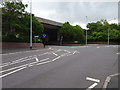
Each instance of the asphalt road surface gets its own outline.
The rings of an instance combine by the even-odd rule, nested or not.
[[[107,82],[110,75],[119,75],[118,68],[118,55],[120,54],[118,51],[118,46],[116,45],[109,45],[111,46],[103,45],[89,45],[87,46],[49,46],[49,48],[44,49],[20,52],[5,54],[2,55],[2,64],[0,64],[0,68],[3,68],[0,72],[0,79],[2,79],[2,87],[5,88],[84,88],[87,90],[89,90],[93,88],[107,88],[108,86],[108,82]],[[114,83],[115,88],[118,88],[117,82]],[[111,86],[112,88],[112,83]]]

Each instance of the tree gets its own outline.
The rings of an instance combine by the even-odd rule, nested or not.
[[[78,25],[74,26],[70,25],[69,22],[65,22],[59,31],[59,33],[62,37],[63,36],[64,39],[62,40],[67,41],[79,41],[80,43],[84,43],[85,41],[85,37],[83,29],[79,26]]]
[[[101,19],[103,20],[98,21],[95,23],[88,23],[87,26],[89,28],[88,33],[88,40],[91,41],[107,41],[108,37],[108,31],[109,29],[109,33],[110,41],[114,41],[112,42],[116,41],[120,41],[120,26],[116,24],[110,24],[106,21],[108,20]]]
[[[65,41],[69,41],[72,33],[71,31],[72,27],[69,23],[70,22],[65,22],[61,28],[60,27],[59,33],[62,37],[63,35],[63,37]]]
[[[30,14],[25,11],[25,7],[26,9],[27,5],[25,5],[21,2],[14,2],[10,1],[12,2],[5,2],[3,3],[2,12],[2,18],[3,22],[2,29],[3,41],[10,41],[8,40],[12,41],[10,40],[15,41],[27,41],[27,42],[29,41],[29,37],[30,33],[29,34],[30,28],[29,29],[30,25]],[[33,18],[32,22],[33,20],[32,24],[33,22],[33,36],[36,35],[42,36],[40,35],[42,34],[44,29],[42,24],[36,19],[34,15],[31,16],[33,16],[32,20]],[[13,38],[11,39],[8,38]]]
[[[2,11],[2,16],[3,20],[2,18],[3,22],[3,34],[8,35],[6,36],[11,36],[15,37],[16,34],[18,30],[16,29],[20,27],[21,27],[19,23],[20,19],[24,17],[24,15],[26,12],[25,13],[25,8],[28,6],[21,3],[23,2],[6,2],[3,4]]]

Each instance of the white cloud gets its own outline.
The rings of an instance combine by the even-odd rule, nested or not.
[[[120,0],[32,0],[32,2],[118,2]],[[21,0],[23,1],[25,0]],[[30,1],[31,0],[29,0],[29,1]]]
[[[70,23],[75,25],[76,24],[80,25],[82,28],[86,28],[86,16],[88,17],[87,22],[90,23],[88,22],[93,22],[93,21],[95,22],[101,19],[105,19],[110,20],[114,18],[116,18],[117,20],[118,15],[118,3],[114,1],[115,2],[110,2],[114,0],[94,0],[94,2],[91,2],[91,0],[86,0],[82,2],[82,0],[79,0],[80,2],[72,0],[73,1],[75,2],[68,1],[70,2],[63,2],[67,0],[60,0],[59,2],[55,2],[55,1],[59,1],[57,0],[53,1],[53,2],[49,2],[50,0],[49,1],[45,0],[47,2],[40,2],[44,0],[32,0],[33,1],[32,6],[33,6],[32,9],[34,15],[35,13],[35,17],[36,16],[52,20],[64,23],[65,22],[70,22]],[[31,2],[28,0],[22,0],[25,2],[29,4],[28,2]],[[110,21],[111,24],[111,22],[113,23],[118,21],[116,20],[117,21],[112,21],[114,20]],[[28,11],[30,11],[28,6],[27,12]],[[104,1],[108,1],[109,2],[104,2]],[[102,2],[97,2],[100,1]],[[85,2],[86,1],[88,2]]]

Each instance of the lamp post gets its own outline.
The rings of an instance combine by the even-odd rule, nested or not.
[[[109,26],[108,28],[108,46],[109,44]]]
[[[32,49],[32,0],[31,0],[30,5],[30,49]]]
[[[86,46],[87,44],[87,15],[86,17]]]
[[[109,26],[108,29],[108,40],[107,44],[109,45],[110,42],[109,35],[110,37],[109,32]],[[115,20],[117,18],[112,19]],[[107,20],[110,21],[112,20]]]

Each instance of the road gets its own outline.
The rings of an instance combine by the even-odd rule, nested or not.
[[[103,45],[89,45],[87,46],[49,46],[49,48],[37,50],[27,51],[14,53],[4,54],[2,56],[2,62],[3,62],[0,66],[2,69],[0,72],[2,74],[0,77],[2,80],[2,87],[5,88],[84,88],[87,90],[94,88],[100,88],[107,87],[108,83],[104,82],[109,75],[118,74],[118,56],[119,54],[117,45],[109,45],[111,46]],[[116,86],[118,87],[116,82]]]

